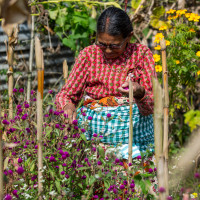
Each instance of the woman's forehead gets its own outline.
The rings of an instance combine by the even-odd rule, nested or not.
[[[103,43],[103,41],[107,43],[118,42],[120,42],[124,40],[125,39],[121,36],[123,35],[118,35],[114,36],[110,35],[107,33],[98,33],[97,36],[98,41],[102,41]]]

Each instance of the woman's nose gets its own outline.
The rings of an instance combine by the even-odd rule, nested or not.
[[[105,53],[111,53],[112,51],[108,45],[105,50]]]

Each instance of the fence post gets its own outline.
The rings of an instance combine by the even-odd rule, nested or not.
[[[168,129],[169,119],[169,99],[168,82],[168,75],[166,57],[166,42],[164,38],[163,37],[161,41],[160,41],[162,56],[162,70],[163,82],[164,100],[164,109],[163,107],[164,115],[164,129],[163,136],[164,134],[163,143],[163,151],[165,159],[164,169],[165,171],[165,184],[166,194],[169,195],[168,178],[168,135],[169,127]]]
[[[1,129],[1,125],[0,127],[0,200],[3,200],[4,187],[3,186],[3,147],[2,134],[3,134]]]
[[[37,100],[37,134],[38,152],[38,186],[39,200],[40,200],[43,198],[40,196],[43,190],[43,186],[41,181],[42,177],[43,162],[42,161],[42,135],[43,117],[43,96],[44,78],[44,68],[43,51],[41,47],[40,41],[37,36],[36,38],[35,36],[35,50],[36,62],[38,79],[38,83]]]
[[[67,82],[68,74],[68,67],[67,62],[65,59],[63,62],[63,73],[65,84]]]

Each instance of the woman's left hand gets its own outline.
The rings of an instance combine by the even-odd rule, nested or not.
[[[133,97],[138,100],[142,99],[143,98],[145,94],[145,90],[144,87],[143,87],[136,82],[132,82],[133,86]],[[129,96],[129,89],[124,89],[129,87],[129,82],[127,81],[125,82],[121,85],[122,86],[118,88],[119,92],[121,92],[123,95],[128,96]]]

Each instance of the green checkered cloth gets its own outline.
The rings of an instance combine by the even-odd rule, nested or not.
[[[81,107],[78,111],[78,118],[79,126],[88,130],[85,133],[87,140],[91,140],[94,133],[102,135],[101,142],[107,144],[113,145],[115,146],[120,143],[122,144],[121,149],[123,158],[128,158],[128,152],[129,130],[129,112],[130,106],[119,106],[117,107],[100,107],[93,110],[86,107],[82,107],[86,115],[85,117],[81,112]],[[152,115],[144,116],[141,115],[138,108],[136,104],[133,104],[133,112],[132,116],[133,126],[133,158],[140,154],[141,151],[145,151],[149,146],[150,144],[154,145],[154,134],[153,119]],[[92,116],[92,120],[88,120],[88,116]],[[109,119],[107,116],[110,112],[111,116]]]

